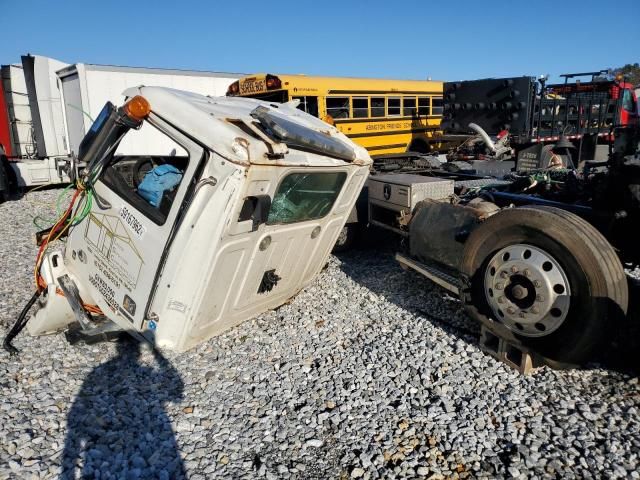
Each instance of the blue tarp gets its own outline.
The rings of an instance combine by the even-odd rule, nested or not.
[[[164,192],[169,191],[176,187],[181,182],[182,174],[175,166],[168,164],[164,164],[155,167],[146,174],[143,180],[138,187],[138,193],[154,207],[158,207],[162,199]]]

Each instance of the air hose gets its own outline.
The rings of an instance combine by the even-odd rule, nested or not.
[[[17,320],[4,339],[3,344],[3,348],[11,355],[17,355],[19,352],[11,343],[16,336],[24,329],[29,319],[27,315],[41,294],[42,290],[37,290],[22,310]]]

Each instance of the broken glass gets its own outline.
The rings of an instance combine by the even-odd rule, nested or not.
[[[273,224],[292,223],[321,218],[328,214],[341,190],[346,178],[346,172],[319,172],[317,173],[292,173],[285,177],[280,184],[272,202],[267,224]]]

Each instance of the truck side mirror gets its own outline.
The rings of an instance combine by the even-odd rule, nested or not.
[[[255,196],[249,196],[245,198],[243,205],[238,218],[238,223],[243,222],[252,221],[252,227],[251,231],[256,231],[260,225],[266,223],[268,219],[271,205],[271,197],[268,195],[257,195]]]

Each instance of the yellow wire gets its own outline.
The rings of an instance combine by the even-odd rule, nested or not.
[[[38,278],[38,273],[46,252],[49,246],[51,239],[51,235],[54,230],[58,224],[63,220],[64,214],[58,220],[51,228],[45,240],[45,247],[42,252],[39,259],[36,263],[34,270],[34,277],[37,289],[39,287]],[[64,229],[55,237],[54,241],[59,238],[62,233],[69,227],[70,223],[67,223]]]
[[[50,206],[50,203],[38,201],[33,201],[27,198],[27,201],[30,205],[35,206]],[[29,190],[27,193],[31,193],[46,187],[54,185],[54,183],[50,182],[49,183],[43,184],[35,187]]]
[[[53,242],[54,242],[60,238],[66,231],[70,226],[72,222],[71,223],[71,219],[70,219],[65,226],[52,241]]]
[[[35,187],[29,190],[27,193],[30,193],[36,191],[45,187],[54,185],[54,183],[53,182],[49,182]]]

